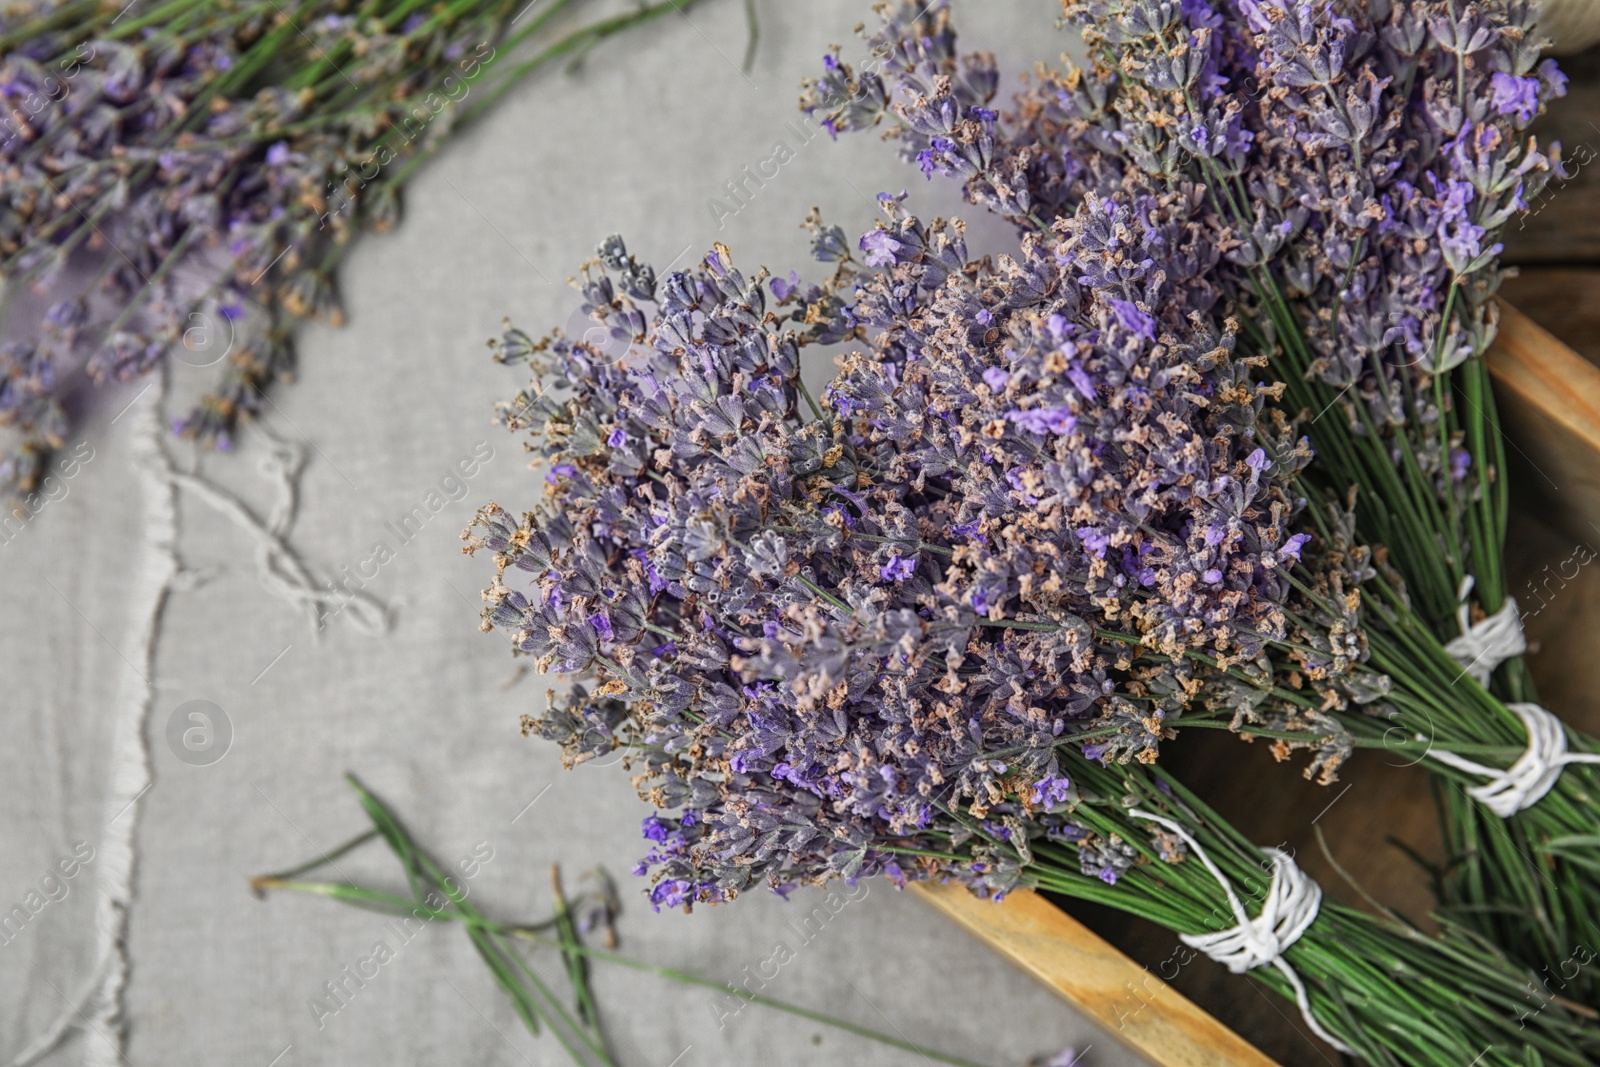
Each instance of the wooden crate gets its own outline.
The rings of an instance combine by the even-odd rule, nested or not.
[[[1202,957],[1180,968],[1172,966],[1176,935],[1139,920],[1071,901],[1071,914],[1036,893],[1017,893],[998,905],[978,900],[957,887],[917,887],[923,899],[1040,980],[1159,1067],[1270,1067],[1274,1064],[1339,1063],[1339,1056],[1309,1034],[1293,1005]],[[1500,335],[1488,358],[1509,439],[1516,514],[1508,540],[1509,588],[1528,612],[1536,591],[1545,606],[1525,620],[1531,643],[1529,660],[1544,702],[1582,729],[1600,729],[1600,657],[1595,654],[1600,625],[1600,566],[1573,566],[1575,546],[1600,545],[1600,367],[1503,302]],[[1240,752],[1238,738],[1211,731],[1180,731],[1180,739],[1163,747],[1163,762],[1192,784],[1227,818],[1261,845],[1287,844],[1305,870],[1342,901],[1360,902],[1328,857],[1350,872],[1365,892],[1413,918],[1426,917],[1431,899],[1423,872],[1386,838],[1401,841],[1433,861],[1444,854],[1425,772],[1379,750],[1359,752],[1332,787],[1319,787],[1301,779],[1297,762],[1276,765],[1265,748]],[[1567,301],[1568,323],[1600,306],[1600,270],[1588,270],[1574,283],[1586,298]],[[1600,353],[1600,336],[1588,336],[1581,325],[1573,333]]]

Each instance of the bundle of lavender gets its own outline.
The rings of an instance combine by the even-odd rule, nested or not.
[[[1165,773],[1145,768],[1176,727],[1223,726],[1312,752],[1308,772],[1329,779],[1356,747],[1400,747],[1452,780],[1477,785],[1463,761],[1496,768],[1526,759],[1513,711],[1463,673],[1362,521],[1367,500],[1300,423],[1315,425],[1277,351],[1288,326],[1261,312],[1251,270],[1276,256],[1294,226],[1243,231],[1220,206],[1243,191],[1290,206],[1302,195],[1270,164],[1213,174],[1256,138],[1230,108],[1201,135],[1168,119],[1157,95],[1104,69],[1048,77],[1004,119],[990,105],[998,80],[987,56],[958,57],[943,6],[886,8],[873,71],[858,77],[833,54],[810,99],[836,131],[893,121],[921,167],[962,177],[973,200],[1016,221],[1023,234],[1009,256],[971,260],[958,223],[923,223],[885,195],[886,221],[854,243],[813,217],[816,254],[836,267],[821,283],[740,273],[720,245],[699,266],[660,278],[613,237],[580,282],[586,307],[602,327],[579,340],[507,332],[497,357],[534,366],[536,383],[502,411],[549,461],[542,498],[520,517],[485,507],[465,536],[496,559],[483,625],[574,684],[525,728],[560,743],[572,764],[624,747],[635,751],[641,794],[659,810],[644,823],[654,904],[675,907],[844,878],[953,879],[991,897],[1028,885],[1100,901],[1167,925],[1197,949],[1292,996],[1317,1034],[1375,1064],[1595,1063],[1600,1044],[1583,1006],[1555,1001],[1531,1018],[1522,1010],[1532,968],[1449,917],[1439,938],[1329,903],[1285,854],[1258,850]],[[1224,24],[1252,43],[1292,17],[1312,39],[1363,32],[1326,7],[1244,17],[1200,3],[1132,6],[1100,17],[1147,44],[1192,18],[1194,39],[1137,59],[1140,70],[1187,86],[1215,67]],[[1576,772],[1520,815],[1550,860],[1595,821]],[[805,349],[847,341],[857,346],[819,396],[799,373]],[[1277,104],[1329,64],[1310,53],[1256,95]],[[1379,12],[1402,23],[1439,12],[1432,4]]]
[[[1067,13],[1084,26],[1097,61],[1091,70],[1044,71],[1004,117],[988,109],[997,79],[984,57],[957,58],[946,14],[890,10],[871,42],[878,62],[859,78],[831,57],[813,100],[836,130],[888,124],[921,170],[962,179],[967,196],[1070,255],[1081,243],[1064,217],[1092,213],[1129,263],[1159,269],[1168,242],[1146,205],[1176,198],[1191,203],[1188,269],[1205,275],[1221,312],[1239,317],[1242,351],[1267,357],[1280,408],[1302,427],[1318,457],[1297,483],[1317,514],[1354,493],[1355,540],[1379,547],[1380,576],[1366,583],[1365,625],[1374,666],[1391,677],[1396,690],[1374,706],[1399,738],[1427,742],[1426,765],[1437,774],[1451,863],[1435,878],[1447,913],[1541,970],[1600,938],[1600,849],[1596,741],[1569,730],[1537,703],[1519,656],[1526,644],[1501,572],[1507,496],[1503,450],[1483,355],[1494,333],[1500,229],[1560,170],[1555,149],[1542,154],[1521,131],[1566,83],[1533,36],[1535,6],[1523,3],[1158,3],[1068,2]],[[1600,982],[1564,970],[1563,994],[1600,1006]],[[1474,622],[1466,598],[1474,591],[1480,608]]]
[[[14,441],[0,453],[0,496],[33,490],[50,450],[62,447],[71,425],[65,395],[85,376],[91,384],[127,381],[175,356],[201,366],[225,360],[216,391],[174,429],[226,450],[239,422],[261,411],[265,389],[292,368],[290,326],[297,316],[341,320],[331,274],[354,232],[393,225],[404,180],[445,138],[532,70],[584,51],[613,34],[691,6],[698,0],[662,0],[552,37],[552,24],[575,6],[573,0],[458,0],[432,5],[416,0],[251,0],[219,5],[200,0],[168,0],[136,8],[94,0],[21,0],[7,4],[0,42],[0,311],[28,286],[53,298],[32,335],[0,346],[0,427],[11,427]]]
[[[1233,323],[1214,326],[1200,309],[1215,299],[1187,259],[1185,199],[1148,204],[1162,266],[1125,255],[1090,209],[1069,221],[1071,254],[1025,237],[1014,258],[969,261],[957,224],[925,226],[886,197],[893,224],[863,236],[858,263],[838,230],[815,223],[817,254],[839,264],[821,285],[778,279],[743,275],[720,246],[699,266],[660,279],[613,237],[584,277],[584,297],[615,343],[507,333],[498,357],[533,363],[538,384],[502,410],[551,459],[542,500],[519,520],[491,504],[468,531],[468,550],[492,550],[497,570],[484,620],[544,668],[581,679],[526,728],[560,743],[572,764],[623,747],[635,750],[641,791],[659,810],[644,822],[656,906],[725,901],[759,885],[781,892],[838,878],[956,879],[989,896],[1030,885],[1101,901],[1163,923],[1203,950],[1294,998],[1317,1034],[1378,1064],[1522,1063],[1525,1044],[1553,1063],[1588,1064],[1600,1050],[1581,1020],[1563,1008],[1522,1026],[1514,1009],[1530,974],[1481,941],[1452,931],[1439,939],[1329,903],[1284,854],[1258,852],[1174,782],[1142,771],[1169,723],[1211,716],[1304,747],[1328,771],[1357,743],[1327,710],[1386,696],[1391,686],[1368,669],[1356,587],[1371,571],[1338,509],[1312,521],[1292,489],[1309,454],[1236,351]],[[819,399],[799,375],[803,349],[846,337],[863,342]]]

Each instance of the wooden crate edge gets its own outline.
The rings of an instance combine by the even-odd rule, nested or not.
[[[1161,1067],[1280,1067],[1276,1063],[1160,979],[1046,899],[1031,891],[1014,892],[998,903],[981,900],[957,885],[913,884],[916,895],[1104,1027],[1113,1036]]]
[[[1586,539],[1600,528],[1600,427],[1600,368],[1503,300],[1498,335],[1486,358],[1494,384],[1495,402],[1515,460],[1525,461],[1530,469],[1530,490],[1563,518],[1557,521],[1572,535]]]
[[[1501,316],[1496,339],[1488,353],[1488,366],[1497,389],[1509,391],[1517,400],[1532,406],[1592,451],[1600,454],[1600,369],[1503,299],[1500,303]]]

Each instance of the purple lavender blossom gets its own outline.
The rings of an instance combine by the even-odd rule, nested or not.
[[[696,895],[694,883],[686,879],[663,879],[656,884],[649,894],[653,910],[659,912],[662,907],[679,908],[693,901]]]
[[[874,267],[891,266],[895,260],[895,253],[900,250],[901,244],[897,241],[884,229],[875,229],[863,235],[860,240],[860,247],[866,254],[866,265]]]
[[[1113,298],[1109,302],[1118,322],[1125,328],[1139,334],[1149,340],[1155,340],[1155,321],[1153,317],[1142,311],[1132,302]]]
[[[916,565],[914,559],[900,557],[900,553],[896,552],[890,555],[889,561],[880,568],[880,577],[887,582],[896,582],[908,579],[914,574]]]
[[[1097,558],[1103,558],[1110,543],[1110,539],[1107,535],[1092,527],[1079,527],[1076,532],[1082,542],[1085,549]]]
[[[769,284],[774,296],[780,303],[785,301],[801,289],[801,281],[798,273],[791,271],[787,280],[776,277],[772,278]]]
[[[1492,102],[1498,115],[1513,115],[1523,122],[1531,121],[1540,108],[1540,82],[1538,77],[1517,77],[1502,71],[1495,71],[1491,77]]]
[[[1070,407],[1066,405],[1053,405],[1045,407],[1024,409],[1012,409],[1004,416],[1027,432],[1041,436],[1070,434],[1076,429],[1077,418]]]
[[[1071,796],[1071,783],[1066,777],[1046,776],[1034,783],[1031,801],[1034,805],[1049,808],[1065,802]]]

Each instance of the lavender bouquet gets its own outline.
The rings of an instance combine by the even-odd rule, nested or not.
[[[1098,239],[1102,221],[1087,207],[1071,221],[1074,263],[1026,237],[1014,257],[969,261],[958,224],[924,225],[886,197],[891,223],[862,237],[858,263],[839,230],[814,222],[817,255],[838,265],[821,285],[742,274],[720,246],[698,266],[660,279],[611,238],[581,285],[612,343],[507,332],[497,355],[536,368],[537,385],[501,410],[550,460],[543,500],[519,520],[491,504],[467,531],[468,550],[495,553],[483,628],[501,629],[542,668],[580,678],[525,728],[560,743],[571,764],[627,747],[655,813],[643,822],[656,907],[725,901],[760,885],[781,893],[837,878],[956,879],[991,897],[1026,885],[1104,902],[1167,925],[1193,946],[1293,998],[1319,1036],[1376,1063],[1524,1063],[1524,1045],[1551,1063],[1592,1063],[1594,1038],[1566,1008],[1521,1027],[1513,1010],[1529,974],[1480,940],[1453,930],[1440,939],[1330,903],[1283,853],[1257,851],[1167,775],[1141,769],[1170,723],[1210,715],[1315,751],[1314,761],[1331,770],[1351,743],[1325,709],[1384,696],[1388,684],[1367,668],[1356,587],[1371,571],[1340,510],[1321,517],[1322,537],[1303,532],[1304,502],[1287,491],[1309,454],[1234,350],[1236,335],[1196,310],[1212,296],[1175,239],[1157,270]],[[845,337],[866,342],[817,398],[799,375],[803,349]],[[1152,222],[1184,219],[1190,203],[1149,204]]]
[[[267,386],[292,371],[291,324],[305,315],[341,321],[331,273],[355,231],[386,229],[397,220],[402,183],[442,142],[525,75],[551,62],[577,56],[611,35],[689,6],[698,0],[662,0],[552,37],[551,26],[574,0],[548,0],[531,13],[525,0],[460,0],[428,6],[416,0],[380,0],[355,7],[340,0],[255,0],[226,6],[175,0],[136,10],[92,0],[22,0],[7,5],[0,50],[0,312],[29,286],[53,298],[32,336],[0,345],[0,427],[10,427],[15,441],[0,453],[0,495],[30,492],[71,429],[65,397],[84,377],[92,384],[127,381],[176,358],[195,365],[223,364],[217,388],[175,430],[227,450],[239,422],[262,411]]]
[[[1404,581],[1405,604],[1471,678],[1507,701],[1508,711],[1481,719],[1484,736],[1526,739],[1526,752],[1506,771],[1444,752],[1439,757],[1468,777],[1444,791],[1446,834],[1463,865],[1438,881],[1450,910],[1532,961],[1556,959],[1600,934],[1593,896],[1577,886],[1593,881],[1600,852],[1551,826],[1555,819],[1516,817],[1561,783],[1578,825],[1595,826],[1593,777],[1568,764],[1599,761],[1593,739],[1570,737],[1536,700],[1519,653],[1526,647],[1502,571],[1507,495],[1504,454],[1483,356],[1494,333],[1500,231],[1560,170],[1556,148],[1543,156],[1522,132],[1549,99],[1564,92],[1565,80],[1550,59],[1540,60],[1531,4],[1355,10],[1362,23],[1293,26],[1269,8],[1251,14],[1258,84],[1294,86],[1245,123],[1255,134],[1240,171],[1273,169],[1304,189],[1297,212],[1256,197],[1234,214],[1235,228],[1295,222],[1289,240],[1231,283],[1234,292],[1277,328],[1280,377],[1298,384],[1297,406],[1336,414],[1309,429],[1334,481],[1358,486],[1367,505],[1356,510],[1362,537],[1388,547],[1388,560]],[[1299,54],[1322,58],[1328,74],[1303,85],[1290,71]],[[1600,1004],[1600,987],[1586,977],[1566,993]],[[1351,93],[1377,103],[1370,115],[1345,103]],[[1340,175],[1341,186],[1315,180],[1317,173]],[[1468,613],[1471,592],[1481,606],[1476,623]],[[1120,58],[1137,63],[1137,44]],[[1343,136],[1333,115],[1352,124]]]
[[[1524,646],[1501,570],[1506,504],[1503,452],[1482,355],[1494,333],[1497,233],[1559,167],[1519,134],[1565,80],[1538,52],[1531,5],[1516,3],[1189,3],[1068,3],[1068,13],[1084,25],[1098,62],[1089,70],[1043,71],[1005,116],[989,109],[997,79],[986,57],[957,57],[946,14],[886,8],[884,28],[871,38],[875,69],[858,77],[833,56],[809,103],[838,131],[887,124],[922,171],[963,180],[966,195],[1072,258],[1083,245],[1065,216],[1093,212],[1127,261],[1159,268],[1172,238],[1151,223],[1148,204],[1186,197],[1193,203],[1185,244],[1200,256],[1181,265],[1215,285],[1215,311],[1239,318],[1242,351],[1267,356],[1283,412],[1300,422],[1318,456],[1297,481],[1314,518],[1355,490],[1354,540],[1380,546],[1363,614],[1372,663],[1391,678],[1396,690],[1375,706],[1401,739],[1426,739],[1455,860],[1436,878],[1449,916],[1488,935],[1536,967],[1600,937],[1595,792],[1596,741],[1577,735],[1536,704],[1518,654]],[[1587,978],[1566,993],[1596,1004],[1597,986]],[[1474,623],[1463,600],[1474,587],[1483,610]]]

